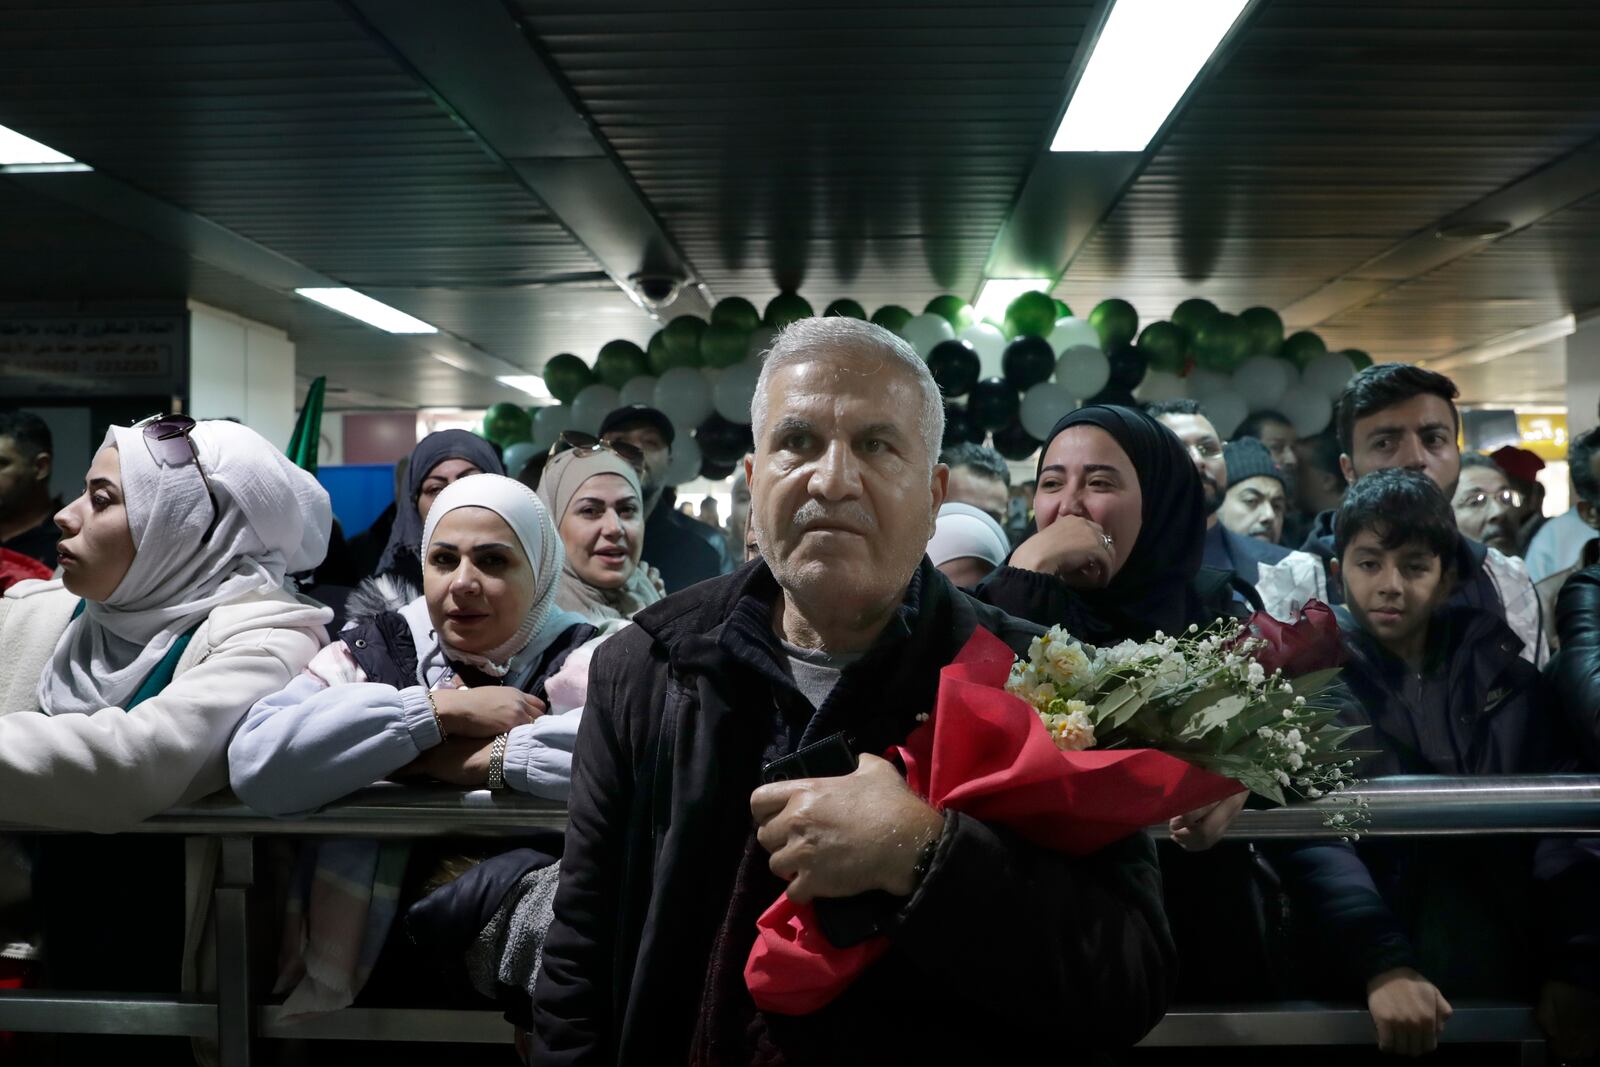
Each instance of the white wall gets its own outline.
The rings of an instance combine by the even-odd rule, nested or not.
[[[197,418],[236,418],[282,449],[288,445],[296,416],[294,382],[295,349],[292,341],[281,330],[190,300],[190,414]]]

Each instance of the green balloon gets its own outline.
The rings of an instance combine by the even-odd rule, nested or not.
[[[671,358],[666,346],[664,330],[658,330],[650,339],[646,348],[651,373],[658,376],[673,365]]]
[[[791,291],[785,291],[776,296],[767,306],[764,317],[766,324],[779,330],[797,320],[814,316],[814,309],[804,298]]]
[[[1237,317],[1250,340],[1250,355],[1276,355],[1282,346],[1284,338],[1284,329],[1281,317],[1273,309],[1259,306],[1246,309]]]
[[[1133,342],[1138,332],[1138,314],[1132,305],[1124,300],[1113,298],[1102,301],[1091,311],[1087,320],[1100,336],[1103,350],[1107,351]]]
[[[1250,356],[1250,338],[1238,317],[1231,314],[1220,312],[1203,322],[1194,334],[1193,347],[1197,364],[1205,369],[1225,373],[1233,371]]]
[[[898,334],[914,315],[908,309],[897,305],[885,305],[876,310],[870,318],[873,323]]]
[[[546,362],[541,372],[550,394],[563,404],[570,404],[581,390],[596,380],[593,371],[581,358],[573,354],[563,353],[553,357]]]
[[[1170,321],[1161,320],[1148,324],[1138,337],[1138,347],[1148,355],[1148,368],[1171,373],[1182,373],[1187,359],[1189,343],[1185,331]]]
[[[1055,299],[1056,310],[1057,318],[1066,317],[1071,317],[1073,313],[1068,305],[1063,301],[1059,299]]]
[[[863,306],[857,301],[846,298],[835,299],[824,310],[824,317],[849,317],[864,320],[868,318]]]
[[[1303,369],[1314,358],[1326,351],[1325,343],[1319,335],[1311,331],[1301,331],[1286,337],[1281,349],[1281,356]]]
[[[711,323],[738,327],[748,332],[754,330],[761,322],[760,313],[750,301],[741,297],[727,297],[717,303],[712,310]]]
[[[1372,357],[1366,351],[1355,349],[1347,349],[1342,352],[1351,362],[1357,372],[1373,365]]]
[[[518,442],[530,440],[532,425],[528,412],[517,404],[506,402],[498,402],[485,411],[483,422],[483,436],[503,448]]]
[[[938,314],[947,320],[958,334],[976,322],[976,311],[964,300],[954,295],[946,294],[934,298],[925,306],[924,313]]]
[[[663,342],[674,366],[699,366],[701,359],[701,339],[707,327],[705,321],[694,315],[685,315],[672,319],[663,330]]]
[[[1048,337],[1053,330],[1057,315],[1056,301],[1042,291],[1029,291],[1018,296],[1007,307],[1004,318],[1004,330],[1008,337],[1031,336]]]
[[[595,361],[595,377],[602,383],[619,390],[629,379],[648,372],[649,362],[645,352],[633,342],[619,339],[606,343],[600,350]]]
[[[1219,312],[1215,304],[1202,298],[1191,298],[1180,303],[1173,311],[1170,320],[1184,330],[1192,339],[1202,323]]]
[[[717,368],[728,367],[741,362],[744,358],[751,331],[725,324],[713,323],[702,332],[700,343],[700,352],[705,366]]]

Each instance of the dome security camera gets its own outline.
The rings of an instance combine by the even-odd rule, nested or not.
[[[644,303],[653,310],[663,308],[671,304],[677,297],[684,283],[684,278],[674,275],[651,273],[640,273],[631,276],[629,280]]]

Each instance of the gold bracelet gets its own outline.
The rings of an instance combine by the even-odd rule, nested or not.
[[[425,689],[425,694],[428,702],[433,714],[442,741],[447,741],[449,737],[441,716],[432,690]]]

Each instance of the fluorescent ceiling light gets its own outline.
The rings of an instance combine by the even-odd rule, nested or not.
[[[9,165],[36,164],[71,164],[77,161],[62,153],[6,127],[0,126],[0,164]]]
[[[440,362],[457,370],[467,373],[478,373],[473,365],[466,360],[448,353],[430,352],[431,356]]]
[[[1052,143],[1052,152],[1143,152],[1248,2],[1248,0],[1116,0]]]
[[[543,400],[554,400],[542,376],[529,374],[527,375],[514,375],[498,376],[496,380],[502,384],[521,390],[532,398]]]
[[[93,168],[86,164],[76,161],[63,163],[0,164],[0,174],[76,173],[90,172]]]
[[[998,278],[985,281],[973,306],[980,319],[1002,322],[1007,308],[1015,298],[1026,292],[1035,291],[1047,292],[1051,287],[1050,280],[1037,278],[1017,279]]]
[[[352,289],[341,287],[329,288],[298,288],[293,290],[299,295],[363,322],[394,334],[430,334],[438,332],[437,328]]]

